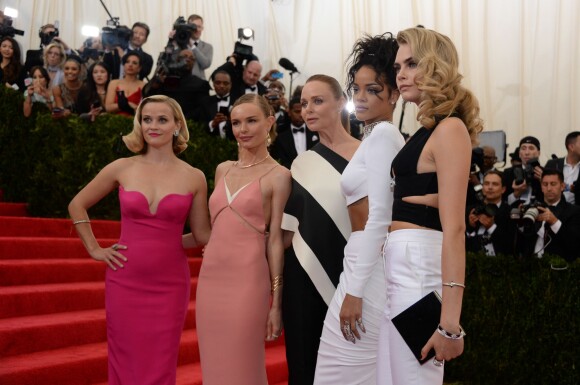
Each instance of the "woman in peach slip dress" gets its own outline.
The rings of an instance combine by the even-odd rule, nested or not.
[[[109,385],[175,385],[179,346],[189,300],[191,278],[182,241],[183,226],[187,217],[193,232],[188,243],[206,244],[210,230],[207,212],[207,186],[203,173],[177,158],[177,154],[184,150],[189,136],[184,116],[176,101],[165,96],[153,96],[144,100],[138,108],[133,132],[123,138],[129,150],[142,154],[129,158],[118,159],[106,166],[70,203],[69,212],[78,233],[92,258],[107,263],[105,290],[107,321]],[[118,244],[104,248],[98,244],[91,230],[87,212],[89,208],[118,186],[121,206],[121,236]]]
[[[198,282],[196,305],[197,328],[201,358],[203,385],[267,385],[265,365],[265,340],[272,341],[281,335],[281,312],[283,256],[281,221],[284,207],[290,192],[291,179],[289,171],[275,162],[268,154],[267,145],[275,119],[268,103],[262,96],[247,94],[238,99],[231,112],[231,121],[234,135],[239,145],[239,161],[226,161],[218,166],[216,172],[216,187],[209,201],[212,226],[212,234],[206,247]]]

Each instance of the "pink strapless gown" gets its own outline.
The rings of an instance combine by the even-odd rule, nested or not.
[[[193,195],[168,194],[159,203],[156,213],[151,213],[146,197],[138,191],[126,191],[119,186],[122,228],[119,243],[129,248],[120,252],[128,258],[124,268],[119,268],[115,271],[106,269],[106,308],[109,361],[109,385],[175,385],[179,345],[190,295],[190,271],[181,238],[185,221],[190,211]]]
[[[209,206],[212,223],[212,235],[206,247],[199,277],[196,298],[196,325],[200,349],[203,385],[262,385],[267,384],[265,365],[265,334],[270,294],[270,281],[265,246],[265,222],[259,178],[246,186],[228,203],[223,177],[218,183],[209,201]]]

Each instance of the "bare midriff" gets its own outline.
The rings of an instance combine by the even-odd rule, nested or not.
[[[429,206],[433,207],[438,208],[438,194],[429,194],[422,196],[415,196],[405,197],[401,199],[404,201],[410,203]],[[417,225],[413,223],[400,221],[393,221],[389,229],[390,232],[398,230],[407,229],[425,229],[432,230],[432,229],[422,226]]]
[[[348,211],[351,224],[351,228],[352,232],[364,230],[366,224],[368,220],[369,207],[368,202],[368,197],[364,197],[348,206]]]

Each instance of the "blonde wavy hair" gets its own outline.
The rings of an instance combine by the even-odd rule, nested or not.
[[[418,107],[417,120],[425,127],[431,129],[441,120],[452,115],[458,116],[466,126],[473,143],[477,142],[477,134],[483,130],[483,123],[479,116],[479,104],[477,99],[471,91],[462,86],[461,81],[463,77],[458,71],[459,59],[455,46],[448,37],[437,32],[423,28],[410,28],[398,33],[397,38],[398,44],[409,44],[414,59],[417,64],[417,74],[415,81],[421,93],[421,101]]]
[[[48,66],[48,53],[52,48],[56,48],[59,50],[60,54],[60,61],[57,65],[62,68],[64,64],[67,59],[66,53],[64,48],[61,44],[57,43],[52,43],[50,44],[44,48],[43,55],[43,59],[45,64],[45,68],[49,67]]]
[[[171,108],[176,123],[180,124],[179,134],[177,137],[173,136],[173,151],[176,155],[184,151],[187,147],[187,143],[189,140],[189,133],[185,117],[179,104],[173,99],[164,95],[155,95],[146,98],[141,101],[136,111],[133,128],[132,132],[122,138],[125,144],[129,150],[135,153],[144,154],[147,152],[147,144],[144,139],[141,125],[142,117],[142,111],[144,106],[151,103],[163,103],[167,105]]]

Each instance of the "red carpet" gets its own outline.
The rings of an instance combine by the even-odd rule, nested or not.
[[[107,384],[107,355],[104,298],[104,265],[94,261],[89,257],[67,219],[26,218],[26,204],[0,203],[0,385],[58,385]],[[189,260],[192,276],[192,298],[180,347],[179,365],[177,373],[177,385],[202,385],[195,325],[195,304],[194,297],[201,260],[189,252]],[[287,371],[283,341],[266,345],[266,361],[269,383],[273,385],[287,384]],[[113,244],[120,233],[120,223],[94,220],[92,224],[94,232],[102,245]]]

